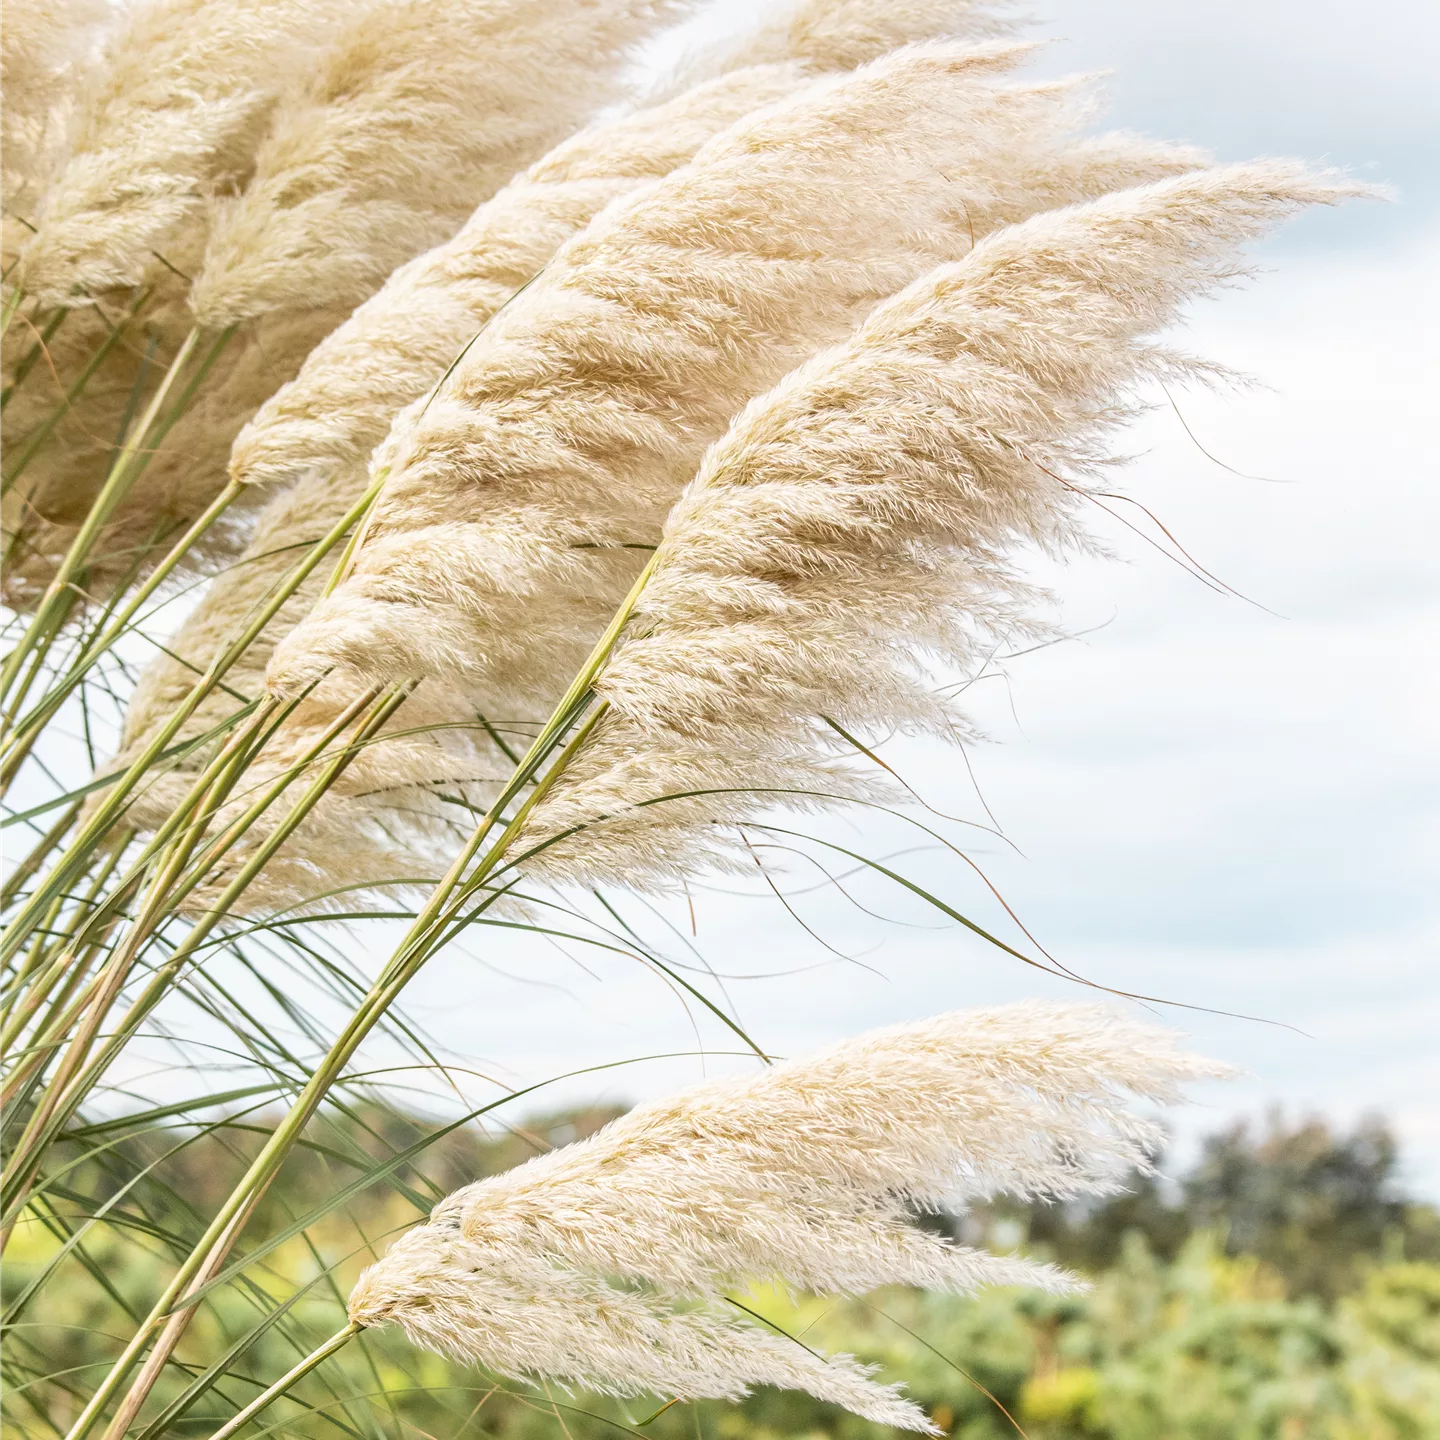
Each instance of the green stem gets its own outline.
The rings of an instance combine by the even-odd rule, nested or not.
[[[376,699],[372,692],[348,710],[342,721],[348,725],[362,706],[369,704],[371,709],[354,738],[327,766],[277,827],[271,832],[201,917],[192,925],[183,942],[158,969],[94,1057],[66,1084],[75,1067],[66,1066],[64,1079],[57,1075],[43,1113],[38,1112],[10,1163],[6,1181],[8,1192],[2,1235],[7,1238],[28,1197],[30,1186],[45,1152],[114,1059],[166,993],[174,979],[265,866],[366,743],[408,696],[409,687],[402,687]],[[268,798],[274,800],[298,773],[326,748],[341,727],[338,723],[310,748],[301,765],[277,781]],[[103,1007],[97,1002],[93,1014],[99,1017],[110,1003],[108,992]],[[84,1037],[87,1047],[97,1028],[92,1024]]]
[[[0,410],[6,408],[14,394],[27,378],[44,353],[46,346],[70,312],[64,308],[54,311],[43,330],[36,329],[37,340],[16,366],[13,381],[0,392]]]
[[[288,1372],[254,1399],[211,1436],[209,1440],[229,1440],[247,1423],[287,1391],[298,1381],[343,1347],[366,1327],[352,1321],[303,1359]]]
[[[128,804],[132,791],[148,775],[150,768],[223,677],[332,549],[368,510],[380,488],[376,481],[290,574],[240,634],[220,652],[168,720],[151,739],[109,793],[7,930],[0,948],[0,956],[11,953],[23,942],[37,916],[43,913],[51,891],[68,885],[94,845],[103,837]]]
[[[67,589],[114,512],[128,492],[138,472],[140,452],[163,409],[169,393],[198,343],[199,330],[192,329],[178,350],[145,411],[117,455],[101,489],[41,599],[30,627],[0,670],[0,700],[5,698],[46,624],[49,612]]]
[[[47,724],[59,707],[111,648],[127,631],[142,606],[185,559],[193,546],[244,491],[243,483],[231,481],[216,497],[201,515],[194,521],[113,618],[89,643],[68,671],[52,685],[35,707],[16,722],[14,734],[5,743],[4,760],[0,762],[0,787],[9,782],[15,767],[10,758],[11,750],[22,747]]]
[[[74,957],[76,934],[89,925],[90,912],[121,858],[128,836],[121,836],[99,868],[86,893],[75,907],[65,930],[51,940],[36,959],[38,963],[26,968],[31,974],[42,963],[49,962],[44,973],[27,986],[29,974],[23,971],[15,977],[5,1002],[3,1027],[0,1031],[0,1058],[5,1055],[38,1009],[42,1006]]]
[[[112,950],[105,964],[78,999],[56,1006],[31,1036],[30,1044],[0,1091],[0,1107],[14,1105],[17,1094],[31,1092],[50,1057],[88,1012],[92,1018],[88,1028],[93,1032],[95,1015],[104,1011],[103,991],[115,992],[130,968],[140,941],[147,938],[167,913],[163,905],[171,879],[179,874],[216,809],[223,803],[254,753],[259,751],[298,701],[269,703],[280,713],[273,718],[263,706],[228,742],[176,806],[172,815],[142,850],[127,872],[92,912],[75,943],[77,952],[86,944],[103,945],[103,936],[119,919],[132,894],[150,881],[149,899],[142,904],[119,951]],[[25,1147],[46,1116],[38,1111],[30,1119],[20,1146]],[[72,1038],[69,1056],[75,1055],[77,1041]],[[58,1093],[59,1080],[51,1086],[51,1097]],[[66,993],[72,995],[77,985],[66,985]]]
[[[169,1316],[176,1303],[223,1259],[297,1135],[333,1082],[328,1068],[344,1065],[366,1031],[361,1031],[348,1050],[331,1049],[330,1064],[311,1078],[290,1113],[273,1134],[172,1280],[71,1429],[73,1440],[88,1433],[145,1348],[151,1335]],[[139,1024],[144,1014],[137,1014],[158,989],[201,942],[363,745],[408,695],[408,687],[381,699],[354,742],[326,768],[302,801],[230,885],[185,942],[184,953],[176,952],[152,981],[122,1025]],[[180,1339],[191,1312],[187,1308],[174,1317],[183,1323],[166,1326],[166,1356]],[[145,1398],[137,1381],[120,1412],[133,1417]],[[159,1368],[147,1365],[146,1394]]]
[[[23,703],[38,676],[43,672],[50,648],[73,612],[78,597],[75,591],[67,589],[57,600],[39,631],[30,659],[24,673],[9,700],[4,719],[0,721],[0,732],[8,728],[9,718]],[[8,781],[0,781],[0,796],[8,790]]]
[[[13,467],[4,477],[0,487],[0,494],[13,485],[64,416],[70,410],[100,366],[123,335],[125,326],[138,312],[148,295],[143,293],[132,305],[130,311],[118,323],[112,324],[105,338],[93,353],[65,394],[61,402],[30,435]]]
[[[25,298],[25,292],[22,286],[16,285],[10,292],[0,309],[0,338],[7,332]],[[13,265],[7,269],[7,275],[14,269]]]
[[[64,839],[79,817],[84,804],[83,798],[78,798],[65,808],[49,830],[44,833],[0,888],[0,908],[8,908],[18,896],[28,881],[36,874],[50,854]]]
[[[65,1440],[83,1440],[142,1354],[149,1337],[177,1304],[189,1302],[164,1329],[169,1351],[177,1344],[191,1315],[201,1276],[216,1272],[216,1260],[233,1245],[248,1214],[359,1047],[429,957],[445,943],[464,903],[477,892],[512,844],[531,813],[587,739],[607,707],[598,704],[470,875],[467,870],[515,797],[528,785],[592,701],[592,682],[617,643],[658,561],[653,554],[613,619],[512,776],[407,931],[406,936],[292,1106],[250,1166],[68,1433]],[[120,1412],[133,1417],[143,1400],[137,1379]],[[146,1363],[146,1391],[158,1379],[159,1367]],[[119,1440],[124,1433],[113,1421],[103,1440]]]

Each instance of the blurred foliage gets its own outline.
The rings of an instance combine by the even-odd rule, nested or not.
[[[960,1239],[1047,1255],[1090,1275],[1094,1288],[1068,1297],[1005,1289],[969,1299],[899,1290],[841,1303],[760,1291],[735,1298],[809,1347],[857,1354],[909,1388],[949,1435],[971,1440],[1305,1440],[1440,1440],[1440,1216],[1400,1194],[1394,1141],[1378,1121],[1341,1135],[1316,1120],[1289,1129],[1274,1117],[1261,1129],[1239,1125],[1207,1140],[1195,1165],[1175,1183],[1136,1177],[1128,1192],[1097,1206],[984,1206],[954,1224]],[[333,1114],[252,1224],[273,1239],[316,1210],[322,1217],[248,1265],[240,1282],[215,1289],[142,1418],[146,1438],[203,1436],[342,1322],[343,1298],[360,1267],[449,1188],[591,1132],[615,1111],[581,1111],[540,1119],[497,1138],[465,1125],[338,1205],[340,1190],[435,1129],[431,1123],[375,1103]],[[89,1377],[116,1353],[129,1316],[152,1302],[184,1239],[264,1138],[266,1123],[233,1116],[208,1131],[111,1123],[105,1150],[93,1132],[75,1139],[76,1168],[15,1242],[4,1280],[11,1349],[6,1397],[7,1433],[23,1437],[62,1434]],[[367,1332],[250,1427],[251,1436],[500,1437],[504,1440],[594,1440],[627,1433],[667,1440],[863,1440],[878,1428],[798,1394],[761,1391],[738,1405],[624,1401],[527,1388],[412,1350],[397,1333]],[[187,1407],[186,1388],[209,1386],[197,1359],[227,1352],[221,1382]],[[64,1282],[28,1288],[53,1265]],[[99,1219],[90,1195],[112,1200]]]
[[[1396,1142],[1381,1120],[1365,1119],[1348,1135],[1336,1135],[1326,1123],[1314,1118],[1289,1129],[1279,1115],[1271,1115],[1262,1128],[1243,1121],[1205,1140],[1197,1164],[1176,1184],[1169,1186],[1153,1177],[1134,1177],[1125,1194],[1091,1207],[1032,1207],[1024,1217],[1029,1241],[1045,1244],[1062,1262],[1094,1271],[1116,1263],[1126,1234],[1140,1232],[1157,1255],[1172,1260],[1192,1233],[1204,1229],[1223,1235],[1226,1253],[1258,1256],[1283,1276],[1290,1296],[1312,1295],[1331,1303],[1357,1286],[1370,1259],[1388,1253],[1440,1260],[1440,1218],[1433,1209],[1408,1204],[1398,1185]]]

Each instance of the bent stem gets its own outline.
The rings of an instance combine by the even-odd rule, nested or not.
[[[23,384],[46,351],[46,347],[70,312],[68,308],[60,308],[51,312],[42,330],[29,318],[26,322],[36,337],[30,348],[16,365],[11,382],[0,391],[0,411],[7,407],[12,397]]]
[[[593,681],[618,642],[658,561],[653,554],[592,652],[510,778],[424,906],[363,1000],[288,1112],[267,1141],[72,1426],[65,1440],[84,1440],[143,1353],[152,1335],[166,1320],[163,1341],[127,1393],[103,1439],[121,1440],[184,1332],[208,1281],[237,1238],[246,1219],[359,1047],[424,964],[469,919],[499,898],[499,890],[482,899],[470,917],[460,913],[503,859],[536,806],[590,736],[607,706],[594,703]],[[533,782],[533,790],[509,822],[503,820],[510,805]],[[472,870],[472,864],[497,826],[504,826]],[[584,723],[567,744],[564,739],[583,715]],[[271,1388],[278,1396],[289,1382],[286,1378]]]
[[[139,463],[142,450],[161,415],[170,391],[199,343],[200,332],[192,327],[179,348],[138,423],[127,436],[108,473],[105,482],[68,548],[40,601],[29,627],[0,669],[0,700],[7,698],[18,674],[52,621],[56,604],[67,594],[70,585],[113,514],[128,493],[141,468]]]
[[[31,849],[0,888],[0,910],[7,909],[17,898],[31,878],[37,873],[51,853],[61,844],[80,816],[84,803],[83,798],[77,798],[64,808],[50,829],[41,834]]]
[[[126,327],[137,315],[149,298],[149,291],[140,293],[123,316],[117,322],[106,322],[110,326],[104,339],[92,354],[55,408],[28,438],[16,462],[0,481],[0,493],[6,492],[18,479],[60,422],[73,406],[109,354],[125,333]]]
[[[14,285],[0,307],[0,338],[6,333],[27,296],[22,285]],[[14,270],[13,264],[6,272],[7,276]]]
[[[0,1005],[0,1060],[5,1056],[73,961],[80,947],[78,937],[82,929],[88,929],[92,910],[119,863],[130,837],[122,833],[115,836],[106,853],[102,850],[102,862],[88,889],[74,907],[66,925],[44,945],[37,945],[35,953],[13,980]]]
[[[193,714],[274,617],[371,506],[380,488],[376,481],[279,585],[245,628],[215,658],[171,716],[109,790],[106,797],[29,898],[0,941],[0,955],[7,955],[23,944],[44,913],[53,894],[66,889],[88,862],[89,854],[122,814],[135,788],[148,777],[153,766]],[[279,706],[278,700],[261,701],[260,711]]]
[[[163,999],[177,976],[242,894],[359,752],[408,696],[409,688],[401,685],[378,697],[373,690],[356,701],[293,768],[277,779],[242,818],[245,827],[233,831],[237,839],[359,713],[368,709],[355,736],[326,764],[312,784],[192,926],[164,964],[157,967],[148,983],[92,1058],[88,1052],[139,951],[157,927],[150,915],[139,935],[127,941],[113,975],[91,1007],[90,1019],[73,1041],[44,1106],[36,1113],[9,1166],[4,1236],[8,1236],[25,1203],[30,1186],[47,1149],[145,1019]],[[171,914],[206,876],[206,866],[194,866],[184,882],[177,885],[172,861],[164,879],[175,888],[153,907],[167,906]],[[183,848],[182,866],[194,846]]]
[[[103,629],[88,644],[66,672],[47,691],[34,707],[14,722],[13,732],[6,740],[0,766],[0,790],[7,786],[31,745],[60,706],[128,629],[141,607],[183,562],[193,546],[216,522],[245,489],[240,482],[231,481],[192,524]]]
[[[366,1327],[353,1321],[313,1351],[247,1405],[211,1436],[209,1440],[229,1440],[247,1423],[285,1393],[298,1381],[343,1347]]]

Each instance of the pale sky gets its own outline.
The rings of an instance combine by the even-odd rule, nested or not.
[[[1161,1015],[1249,1073],[1181,1117],[1182,1135],[1276,1103],[1344,1118],[1378,1108],[1399,1128],[1412,1185],[1440,1197],[1440,1024],[1435,651],[1440,628],[1439,509],[1431,438],[1440,316],[1434,279],[1440,223],[1433,143],[1440,130],[1440,8],[1418,0],[1343,5],[1333,0],[1047,0],[1045,33],[1063,37],[1038,62],[1045,73],[1111,68],[1112,123],[1211,146],[1225,159],[1293,153],[1396,185],[1399,200],[1309,215],[1257,252],[1263,272],[1249,287],[1198,306],[1182,339],[1192,350],[1253,374],[1269,388],[1176,397],[1197,442],[1248,480],[1207,459],[1168,408],[1133,431],[1126,482],[1202,564],[1257,604],[1214,594],[1125,530],[1108,526],[1127,563],[1076,565],[1054,577],[1070,629],[1106,628],[1009,665],[1009,680],[975,687],[972,710],[994,741],[970,754],[985,801],[1023,857],[986,838],[972,853],[1055,957],[1100,983],[1259,1017],[1270,1024],[1161,1008]],[[883,1023],[1034,994],[1083,996],[955,931],[879,924],[821,891],[795,903],[820,940],[860,959],[840,961],[771,903],[696,894],[697,945],[718,971],[795,973],[726,984],[738,1013],[765,1047],[789,1054]],[[614,956],[556,951],[499,937],[432,963],[408,1005],[465,1055],[519,1081],[640,1054],[729,1045],[720,1026],[687,1012],[664,984]],[[983,819],[961,757],[938,747],[899,744],[885,754],[937,809]],[[960,867],[912,855],[913,870],[997,928],[1004,916]],[[605,1093],[634,1099],[701,1073],[698,1060],[635,1065],[603,1079]],[[872,823],[845,825],[857,848],[904,844]],[[931,919],[871,886],[865,902],[929,926]],[[711,24],[738,25],[751,7],[723,5]],[[557,1095],[596,1093],[593,1077],[561,1086]],[[683,904],[667,911],[682,931],[691,923]]]

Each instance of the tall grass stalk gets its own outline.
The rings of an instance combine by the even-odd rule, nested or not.
[[[27,297],[22,286],[14,285],[0,303],[0,339],[7,333],[11,324],[19,313]],[[9,275],[8,270],[3,278],[8,281]]]
[[[11,1186],[27,1184],[48,1145],[83,1102],[110,1062],[163,996],[172,981],[260,870],[354,757],[357,750],[405,698],[403,686],[378,704],[376,691],[359,698],[316,743],[295,770],[274,783],[192,864],[192,856],[211,816],[243,774],[250,757],[245,747],[237,747],[192,824],[156,865],[151,888],[123,940],[111,954],[85,1009],[86,1013],[49,1083],[47,1100],[37,1110],[9,1161],[7,1180]],[[334,755],[266,841],[244,864],[208,910],[190,926],[183,941],[153,973],[147,985],[94,1054],[90,1051],[141,950],[234,844],[300,774],[358,719],[358,734]],[[23,1201],[23,1193],[6,1199],[0,1235],[7,1234]]]
[[[0,411],[7,407],[17,392],[45,355],[48,342],[53,338],[70,313],[66,308],[52,308],[48,312],[43,328],[37,327],[32,319],[26,321],[34,335],[33,343],[18,362],[9,380],[0,391]]]
[[[144,782],[185,723],[279,610],[369,509],[383,482],[377,480],[293,569],[243,630],[217,655],[186,698],[121,776],[105,790],[105,797],[30,896],[0,940],[0,955],[9,955],[25,941],[55,895],[69,886],[88,862],[91,853],[121,816],[132,793]],[[280,707],[281,701],[271,698],[258,703],[248,722],[258,727]],[[209,771],[196,784],[208,783]]]
[[[59,423],[74,406],[109,355],[125,335],[127,327],[140,313],[152,293],[142,288],[132,301],[128,311],[117,321],[111,324],[106,335],[65,391],[63,398],[27,439],[19,455],[3,477],[3,489],[8,490],[16,483],[31,461],[39,454]]]
[[[44,1003],[52,983],[66,976],[64,991],[33,1030],[6,1082],[4,1100],[11,1105],[29,1103],[53,1056],[60,1055],[46,1089],[7,1156],[0,1248],[8,1242],[45,1153],[217,924],[367,742],[404,700],[409,687],[399,686],[363,695],[336,720],[294,767],[274,781],[216,836],[206,841],[207,829],[276,725],[299,701],[267,700],[255,708],[193,784],[186,799],[97,906],[98,886],[76,906],[70,927],[80,934],[38,977],[39,987],[21,1001],[19,1025],[6,1028],[15,1039]],[[92,850],[106,845],[127,793],[147,775],[150,763],[273,613],[355,523],[368,503],[368,495],[310,552],[249,628],[211,665],[171,724],[110,794],[33,895],[7,937],[13,955],[33,930],[45,931],[64,901],[68,887],[89,867]],[[95,1040],[148,944],[298,776],[328,752],[329,756],[302,796],[174,948],[97,1049]],[[139,908],[78,998],[74,995],[127,901],[144,886],[149,886]],[[358,734],[335,754],[331,744],[357,720]],[[107,880],[125,847],[122,842],[103,871]]]
[[[6,727],[0,745],[0,795],[11,781],[45,727],[65,701],[128,632],[145,603],[164,586],[195,545],[242,494],[244,487],[236,481],[226,486],[205,511],[186,530],[141,584],[132,591],[58,678],[49,685],[43,698],[18,718],[6,717]]]
[[[102,487],[35,610],[31,624],[0,667],[0,704],[7,700],[22,667],[48,630],[57,632],[56,614],[62,603],[73,603],[69,586],[103,532],[106,523],[129,490],[143,466],[144,446],[160,438],[160,422],[170,391],[182,374],[201,338],[199,330],[192,328],[180,345],[137,425],[131,431],[113,462]],[[228,331],[215,346],[197,382],[229,336]]]
[[[279,719],[297,702],[262,707],[194,784],[191,799],[137,859],[99,907],[89,904],[98,887],[76,909],[74,924],[83,939],[104,924],[117,922],[126,897],[148,882],[143,900],[97,974],[77,999],[68,1000],[88,966],[81,945],[69,943],[41,975],[5,1034],[12,1045],[61,977],[66,989],[31,1035],[0,1095],[0,1107],[32,1093],[51,1056],[64,1049],[44,1095],[0,1174],[0,1237],[7,1236],[42,1157],[117,1055],[243,891],[409,693],[404,684],[360,696],[286,773],[270,784],[212,840],[205,841],[207,829]],[[177,916],[192,893],[221,866],[227,854],[305,771],[317,762],[325,762],[305,793],[253,853],[161,964],[97,1051],[95,1040],[146,947]],[[355,723],[358,732],[337,750],[334,744]],[[104,871],[107,881],[119,853]],[[67,1000],[68,1008],[56,1015],[56,1006]]]
[[[228,1440],[277,1399],[286,1394],[295,1384],[341,1349],[366,1327],[351,1321],[315,1349],[242,1409],[211,1436],[209,1440]]]
[[[69,1432],[66,1440],[83,1440],[124,1381],[158,1328],[176,1311],[154,1353],[167,1358],[183,1334],[195,1304],[307,1124],[324,1101],[356,1050],[431,956],[450,938],[457,924],[469,923],[503,892],[495,890],[467,914],[464,906],[480,892],[510,849],[534,807],[550,789],[603,714],[603,705],[592,705],[591,682],[614,649],[654,569],[653,557],[498,797],[437,886],[303,1090],[173,1278]],[[147,1364],[126,1397],[107,1436],[124,1435],[118,1417],[134,1417],[163,1369],[164,1358]],[[529,794],[507,821],[505,812],[529,786]],[[499,833],[487,849],[486,841],[499,826]],[[584,718],[568,741],[566,736]]]
[[[120,831],[102,853],[101,862],[86,891],[74,906],[65,926],[57,931],[45,926],[32,945],[32,953],[7,987],[0,1015],[0,1058],[4,1058],[36,1012],[50,997],[61,978],[80,968],[77,936],[82,927],[89,928],[93,911],[130,841],[129,833]],[[65,897],[57,897],[52,906],[51,926],[63,910]]]
[[[63,843],[78,819],[85,802],[83,798],[75,798],[61,809],[59,817],[47,831],[43,831],[22,860],[0,884],[0,914],[6,912],[48,859]],[[0,966],[0,973],[4,973],[4,966]]]

